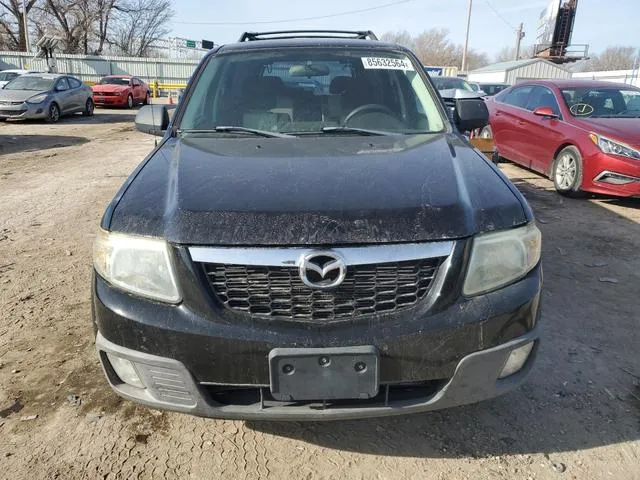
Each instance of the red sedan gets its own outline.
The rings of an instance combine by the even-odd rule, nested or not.
[[[94,102],[96,106],[119,106],[131,108],[136,104],[149,104],[150,92],[149,86],[139,78],[126,75],[111,75],[102,78],[99,83],[92,87],[93,90]]]
[[[561,80],[543,81],[524,81],[486,100],[490,115],[490,128],[482,133],[493,135],[497,150],[496,159],[504,158],[544,174],[552,179],[558,192],[567,195],[577,194],[583,191],[625,197],[640,197],[640,89],[628,85],[596,81]]]

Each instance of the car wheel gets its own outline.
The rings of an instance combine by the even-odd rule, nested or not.
[[[496,165],[500,163],[502,159],[500,156],[498,151],[496,150],[495,149],[492,153],[491,159],[492,163],[496,164]]]
[[[129,109],[133,108],[133,98],[131,94],[129,94],[127,98],[127,108],[129,108]]]
[[[147,92],[144,100],[143,105],[149,105],[150,103],[150,96],[149,92]]]
[[[578,196],[581,192],[580,188],[582,180],[582,161],[580,153],[576,147],[570,146],[562,150],[557,156],[554,162],[552,173],[552,178],[556,189],[560,194],[570,196]]]
[[[56,123],[59,121],[60,117],[60,110],[57,104],[56,103],[52,103],[49,108],[48,114],[45,120],[49,123]]]
[[[95,107],[94,103],[92,99],[87,99],[83,113],[83,116],[93,116]]]
[[[486,126],[481,130],[480,134],[480,138],[488,139],[492,139],[493,137],[492,130],[490,126]]]

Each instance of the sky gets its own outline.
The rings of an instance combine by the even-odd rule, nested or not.
[[[296,29],[370,29],[379,35],[388,31],[408,30],[413,35],[431,28],[447,28],[450,32],[450,40],[463,45],[469,0],[405,0],[401,2],[390,0],[323,0],[319,1],[299,0],[231,0],[174,0],[173,36],[197,40],[208,39],[218,44],[236,42],[241,32]],[[535,44],[537,22],[541,12],[548,4],[549,0],[473,0],[469,48],[492,55],[505,46],[515,46],[517,24],[523,22],[525,34],[523,45]],[[611,45],[640,45],[637,27],[640,16],[640,0],[579,0],[577,15],[572,40],[572,44],[590,44],[590,52],[598,52]],[[384,8],[325,19],[297,21],[284,23],[262,23],[335,14],[385,5],[398,3]],[[202,24],[197,22],[219,22],[227,25]]]

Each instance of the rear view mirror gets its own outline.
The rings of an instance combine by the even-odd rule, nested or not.
[[[136,116],[135,123],[136,129],[141,132],[158,136],[162,136],[168,127],[169,123],[169,116],[168,111],[165,105],[146,105],[139,110]]]
[[[478,99],[466,98],[468,99],[459,99],[455,100],[454,122],[462,133],[463,132],[471,131],[485,127],[489,122],[489,112],[485,102],[482,98]]]
[[[305,65],[292,65],[289,69],[289,76],[294,77],[305,77],[322,76],[326,76],[330,73],[329,66],[322,64],[307,64]]]

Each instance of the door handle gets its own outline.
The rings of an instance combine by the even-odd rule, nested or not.
[[[495,114],[495,116],[502,116],[502,113],[500,111],[496,111]]]
[[[522,126],[526,125],[526,122],[522,121],[523,120],[518,120],[518,122],[517,122],[519,126]]]

